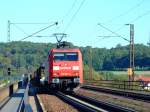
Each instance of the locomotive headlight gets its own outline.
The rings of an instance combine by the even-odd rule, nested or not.
[[[52,81],[52,83],[59,83],[59,78],[53,78]]]
[[[72,70],[79,70],[79,66],[74,66],[73,65]]]
[[[59,70],[59,66],[53,66],[53,70]]]
[[[79,83],[80,81],[80,79],[78,78],[74,78],[74,83]]]

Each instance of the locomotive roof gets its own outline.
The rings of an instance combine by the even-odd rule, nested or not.
[[[65,49],[67,48],[62,48],[58,49],[55,48],[50,50],[52,52],[79,52],[80,51],[79,48],[69,48]]]

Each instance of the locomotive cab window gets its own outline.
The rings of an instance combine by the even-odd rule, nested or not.
[[[62,53],[58,52],[55,52],[54,55],[54,60],[57,61],[77,61],[78,59],[78,53],[76,52],[64,52],[66,53],[62,52],[64,53],[60,52]]]
[[[54,60],[57,61],[63,61],[65,58],[65,54],[63,53],[54,53]]]
[[[66,53],[66,59],[69,61],[77,61],[78,59],[78,54],[74,52],[72,53]]]

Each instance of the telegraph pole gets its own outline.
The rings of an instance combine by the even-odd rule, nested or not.
[[[134,24],[127,24],[125,25],[130,25],[130,63],[131,75],[129,75],[129,81],[132,81],[130,80],[134,81]]]
[[[134,24],[130,24],[130,45],[131,55],[130,53],[131,57],[130,60],[131,58],[131,63],[130,61],[131,65],[130,65],[132,69],[132,79],[134,82]]]
[[[11,30],[10,32],[11,28],[10,30],[11,26],[11,25],[24,24],[30,24],[28,25],[33,24],[37,25],[42,24],[51,24],[49,23],[14,23],[9,21],[11,20],[8,20],[8,24],[7,33],[7,41],[10,42],[10,36],[11,38],[10,34]],[[55,23],[48,26],[38,31],[33,33],[34,34],[29,35],[25,32],[22,30],[21,31],[27,35],[26,37],[20,40],[21,41],[27,38],[32,37],[46,37],[44,36],[33,36],[36,34],[51,27],[51,26],[58,25],[58,22],[55,22]],[[16,27],[16,28],[20,30],[20,28]],[[48,37],[50,36],[45,36]]]
[[[130,48],[129,52],[130,56],[130,67],[128,69],[129,81],[131,81],[131,77],[133,81],[134,79],[134,24],[124,24],[126,25],[130,25],[130,40],[127,39],[115,32],[109,29],[102,25],[103,24],[98,23],[98,25],[105,29],[113,34],[116,34],[113,36],[108,36],[110,35],[106,36],[98,36],[101,37],[108,37],[106,38],[113,37],[119,37],[130,43]]]
[[[7,33],[7,37],[8,45],[10,45],[10,42],[9,44],[10,40],[10,24],[11,24],[9,20],[8,19],[8,24]],[[11,73],[11,67],[10,69],[11,65],[7,65],[7,73],[10,77]],[[7,57],[10,58],[10,56]]]
[[[92,57],[90,47],[88,50],[88,58],[89,70],[89,79],[92,80],[93,78],[92,63]]]
[[[11,24],[9,20],[8,19],[8,24],[7,35],[7,39],[9,43],[10,41],[10,24]]]

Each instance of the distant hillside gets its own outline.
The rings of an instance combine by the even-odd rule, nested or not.
[[[6,68],[9,66],[11,66],[11,68],[25,68],[23,69],[35,68],[39,66],[43,61],[43,60],[47,58],[48,51],[52,48],[56,47],[55,46],[55,44],[49,43],[50,44],[42,43],[22,42],[12,42],[10,43],[0,43],[0,68]],[[80,48],[82,52],[84,63],[86,65],[88,65],[89,61],[88,62],[90,55],[91,52],[92,64],[94,69],[97,70],[121,70],[125,69],[129,67],[129,46],[124,46],[118,45],[114,48],[109,49],[103,48],[91,48],[90,46],[84,47],[80,47]],[[146,46],[142,44],[136,44],[135,47],[135,66],[137,70],[150,70],[150,47]]]

